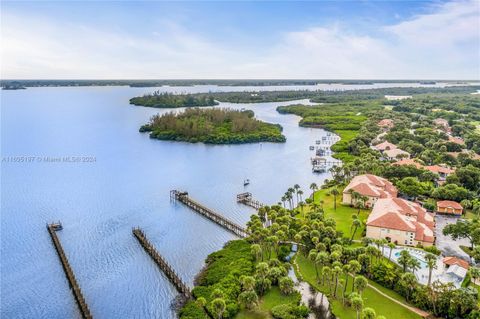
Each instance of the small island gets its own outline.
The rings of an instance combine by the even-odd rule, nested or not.
[[[211,144],[236,144],[262,142],[275,142],[279,143],[287,141],[285,137],[282,133],[282,127],[277,124],[265,123],[254,118],[254,112],[250,110],[235,110],[226,108],[214,109],[210,109],[190,108],[181,113],[168,112],[162,115],[157,114],[151,118],[149,123],[142,126],[139,131],[142,132],[151,132],[149,137],[164,140],[181,141],[194,143],[199,142]]]
[[[190,94],[174,94],[166,92],[155,91],[155,92],[138,97],[130,98],[130,104],[149,107],[164,108],[194,107],[207,106],[212,106],[220,104],[214,100],[213,96],[206,94],[198,94],[194,95]]]

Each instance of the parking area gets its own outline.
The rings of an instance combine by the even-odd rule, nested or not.
[[[437,215],[435,218],[436,222],[436,244],[437,248],[441,250],[444,256],[455,256],[466,260],[470,260],[470,258],[460,247],[460,245],[465,246],[470,246],[469,240],[465,239],[454,240],[449,236],[443,235],[443,230],[445,226],[449,224],[456,223],[459,218],[458,217],[441,215]]]

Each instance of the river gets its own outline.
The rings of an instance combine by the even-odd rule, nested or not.
[[[278,106],[296,102],[245,104],[221,103],[220,106],[253,109],[259,119],[282,125],[288,142],[281,144],[265,143],[223,146],[169,142],[149,139],[148,135],[139,133],[137,129],[155,113],[168,111],[128,105],[129,98],[154,90],[153,88],[105,87],[43,87],[12,91],[3,91],[1,95],[1,316],[5,318],[76,318],[80,316],[59,261],[45,227],[46,222],[61,221],[64,227],[58,234],[94,317],[101,318],[173,318],[174,314],[170,306],[176,291],[131,235],[132,226],[140,226],[162,254],[190,286],[208,254],[219,249],[235,236],[179,204],[173,205],[169,200],[170,189],[187,190],[193,198],[242,225],[248,220],[253,210],[235,203],[236,193],[248,191],[257,199],[268,204],[277,202],[288,187],[299,183],[307,196],[310,192],[307,186],[312,182],[320,184],[330,175],[311,173],[309,146],[326,134],[324,130],[298,127],[299,116],[281,115],[274,110]],[[191,87],[162,87],[161,90],[173,92],[205,92],[217,90],[248,90],[242,87],[195,86]],[[335,85],[343,89],[362,88],[354,85]],[[242,181],[248,177],[252,183],[244,189]],[[257,91],[265,88],[251,87]]]

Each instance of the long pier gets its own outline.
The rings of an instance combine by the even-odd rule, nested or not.
[[[190,299],[192,296],[191,292],[187,285],[183,282],[179,276],[160,254],[146,237],[144,232],[139,228],[133,228],[132,232],[146,252],[147,252],[179,292],[187,298]]]
[[[83,319],[89,319],[93,318],[91,314],[88,306],[84,298],[79,285],[78,284],[72,269],[70,265],[63,249],[55,231],[63,229],[61,223],[54,223],[50,224],[47,224],[47,229],[50,235],[55,248],[59,257],[66,276],[72,289],[75,299],[80,310]]]
[[[250,192],[246,192],[237,195],[237,202],[238,202],[251,207],[257,210],[264,206],[266,206],[265,205],[257,200],[255,200]]]
[[[181,192],[177,190],[172,190],[170,193],[170,199],[174,201],[178,200],[196,212],[209,219],[222,227],[227,230],[233,233],[239,237],[244,238],[248,236],[247,230],[243,227],[229,220],[210,209],[195,201],[189,197],[188,192]]]

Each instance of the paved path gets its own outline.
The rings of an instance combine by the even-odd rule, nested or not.
[[[387,298],[396,303],[410,310],[411,311],[416,313],[424,318],[428,317],[431,314],[427,312],[413,306],[408,305],[382,292],[382,291],[375,287],[369,284],[368,283],[368,287],[372,289],[386,298]]]
[[[381,295],[390,300],[413,312],[419,315],[424,318],[428,317],[431,314],[418,308],[413,306],[408,305],[384,293],[380,290],[369,283],[368,286],[370,288]],[[293,263],[295,268],[297,269],[298,273],[300,273],[300,269],[295,258]]]

